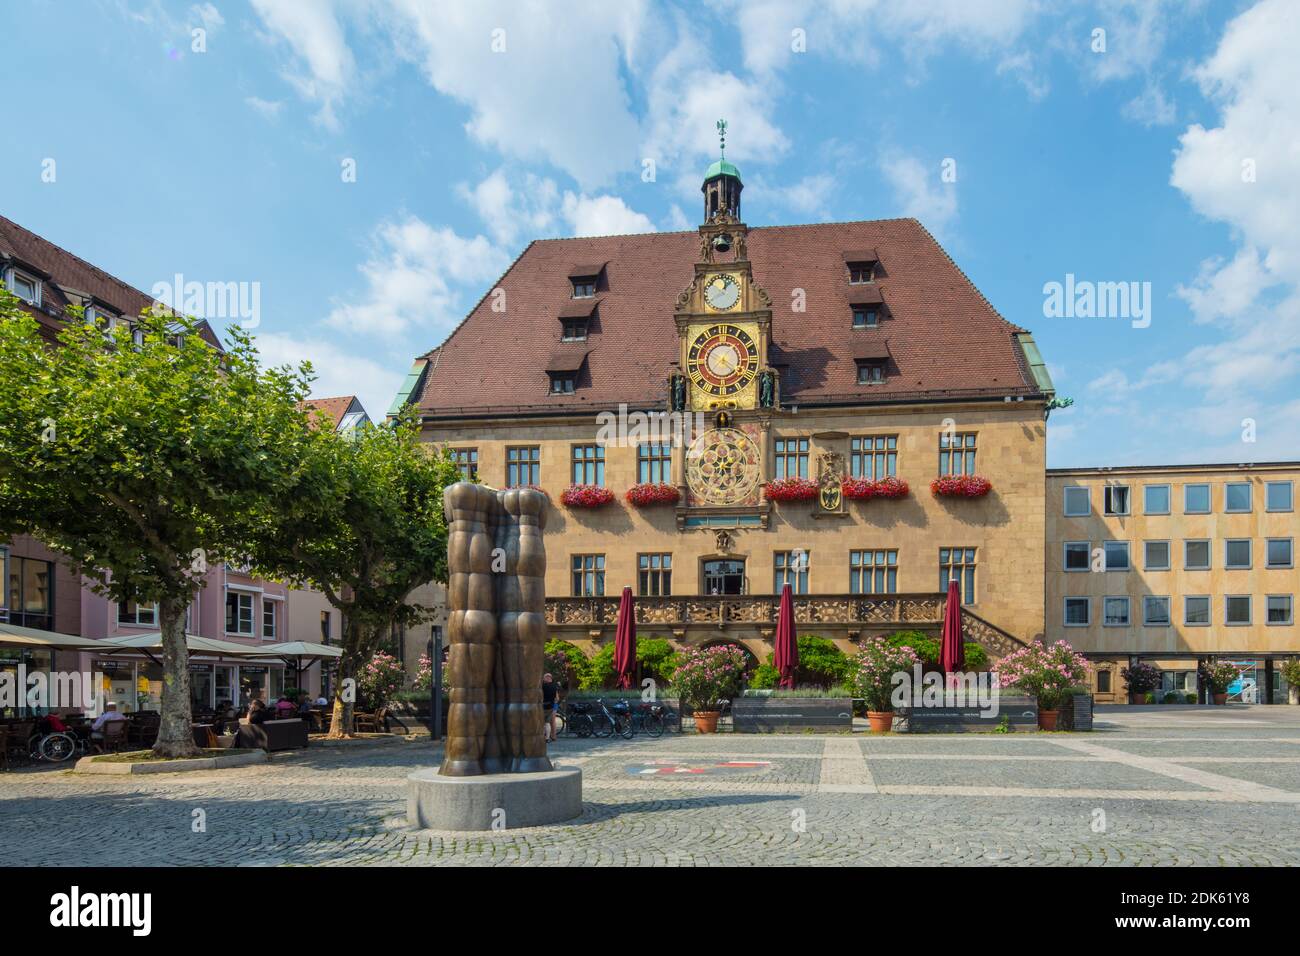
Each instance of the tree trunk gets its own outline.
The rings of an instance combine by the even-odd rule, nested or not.
[[[343,640],[343,652],[340,658],[336,677],[331,728],[327,737],[334,739],[340,739],[352,736],[356,696],[356,677],[361,667],[373,653],[380,631],[373,629],[368,630],[346,618]]]
[[[161,697],[161,717],[158,736],[152,751],[159,756],[176,757],[191,756],[199,752],[194,743],[191,716],[191,699],[188,651],[184,630],[183,604],[173,599],[160,602],[159,610],[163,651],[163,685]]]

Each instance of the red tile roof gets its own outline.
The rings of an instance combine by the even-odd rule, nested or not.
[[[752,228],[747,237],[755,281],[770,294],[774,308],[770,363],[781,370],[783,403],[793,404],[1038,394],[1015,334],[1025,331],[1002,318],[915,219]],[[692,281],[700,236],[686,232],[536,241],[529,245],[494,287],[505,291],[505,311],[492,310],[499,297],[485,296],[442,345],[428,354],[428,370],[416,401],[422,414],[439,415],[603,408],[626,402],[635,407],[664,407],[668,378],[680,356],[672,311],[678,294]],[[558,352],[562,328],[556,317],[572,302],[569,278],[574,262],[606,262],[595,326],[586,344],[586,368],[573,395],[549,395],[545,358]],[[879,329],[852,330],[850,296],[845,252],[873,249],[879,258],[876,282],[887,307]],[[858,386],[855,358],[865,338],[889,338],[889,353],[897,370],[882,385]],[[806,291],[806,313],[792,312],[795,289]]]
[[[352,395],[338,397],[320,398],[310,398],[300,404],[299,407],[308,410],[313,410],[317,413],[316,417],[322,417],[330,422],[331,426],[336,429],[344,416],[357,398]]]

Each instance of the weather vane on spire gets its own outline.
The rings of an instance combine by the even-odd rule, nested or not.
[[[728,125],[726,119],[719,119],[716,124],[720,139],[720,155],[725,159],[725,138]]]

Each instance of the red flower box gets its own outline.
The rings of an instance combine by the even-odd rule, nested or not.
[[[987,494],[992,488],[991,482],[982,476],[974,475],[951,475],[938,477],[931,482],[931,491],[936,496],[967,497],[981,497]]]
[[[637,507],[645,507],[664,504],[676,504],[680,498],[680,491],[676,486],[664,483],[641,483],[633,486],[626,491],[625,500],[630,504]]]
[[[768,500],[782,502],[803,501],[817,499],[819,492],[819,485],[809,478],[781,478],[768,482],[765,487],[765,495]]]
[[[586,484],[573,484],[564,489],[561,495],[561,504],[571,508],[596,508],[605,506],[613,502],[615,497],[612,491],[602,486]]]
[[[907,482],[893,476],[878,480],[863,478],[845,478],[842,483],[842,495],[849,500],[866,500],[874,497],[895,499],[905,497],[910,493]]]

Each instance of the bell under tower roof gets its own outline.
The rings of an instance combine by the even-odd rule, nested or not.
[[[704,198],[704,221],[709,222],[722,213],[728,215],[738,221],[740,217],[740,196],[743,186],[739,169],[725,158],[725,139],[728,123],[723,119],[719,119],[716,125],[720,139],[720,157],[707,168],[701,188]]]

